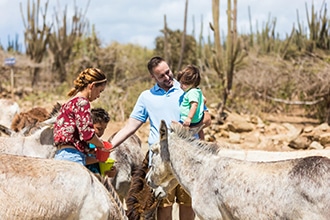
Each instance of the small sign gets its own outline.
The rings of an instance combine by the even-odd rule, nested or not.
[[[5,58],[5,65],[12,66],[14,65],[16,61],[14,57],[10,57],[12,58]]]

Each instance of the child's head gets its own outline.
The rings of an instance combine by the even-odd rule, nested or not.
[[[193,65],[188,65],[188,66],[178,73],[178,81],[180,82],[181,86],[181,88],[185,91],[191,88],[195,88],[199,86],[201,78],[199,68]]]
[[[110,117],[108,113],[102,108],[92,108],[91,111],[93,122],[94,129],[97,136],[100,137],[103,135],[109,121],[110,121]]]

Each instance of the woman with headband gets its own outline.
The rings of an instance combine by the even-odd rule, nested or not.
[[[105,75],[100,69],[94,68],[87,68],[79,74],[77,78],[74,81],[74,88],[72,88],[68,94],[70,98],[61,108],[54,127],[54,143],[58,148],[54,159],[63,160],[67,160],[79,163],[83,165],[87,165],[98,161],[96,159],[86,158],[89,150],[89,143],[93,144],[98,148],[104,148],[103,142],[95,133],[91,112],[91,107],[90,103],[98,98],[105,88],[107,80]]]

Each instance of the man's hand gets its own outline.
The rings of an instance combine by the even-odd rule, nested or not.
[[[203,120],[200,124],[200,125],[203,124],[204,124],[204,127],[206,127],[210,126],[212,121],[211,120],[211,116],[209,112],[208,111],[204,111],[204,115]]]

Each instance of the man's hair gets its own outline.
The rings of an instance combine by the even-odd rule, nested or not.
[[[92,110],[91,108],[92,119],[94,124],[97,123],[101,123],[103,122],[108,123],[110,121],[110,117],[108,113],[109,112],[107,112],[102,108],[93,108]]]
[[[153,69],[157,66],[162,62],[165,61],[163,58],[158,56],[153,56],[155,57],[152,57],[149,61],[147,65],[148,70],[151,75],[153,75]]]

